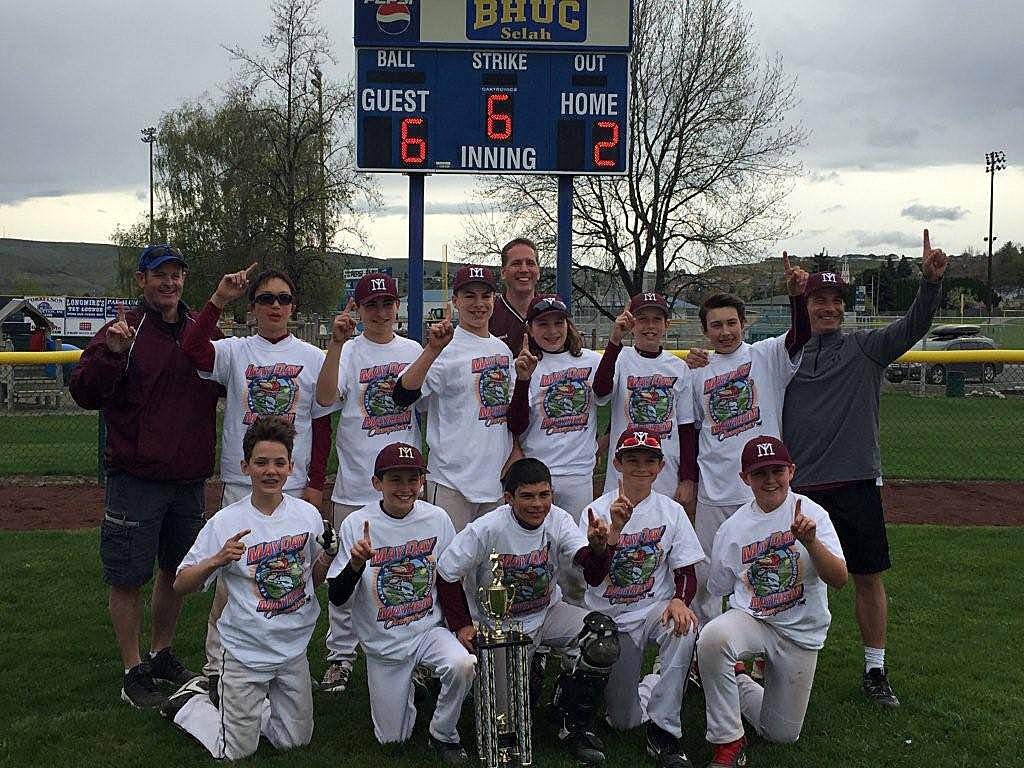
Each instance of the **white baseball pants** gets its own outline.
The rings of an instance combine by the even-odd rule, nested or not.
[[[440,507],[446,511],[451,519],[456,532],[460,531],[470,522],[503,504],[505,500],[499,499],[495,501],[478,503],[469,501],[461,492],[436,482],[428,480],[426,488],[425,501]]]
[[[329,663],[339,662],[346,663],[351,667],[356,658],[356,650],[358,641],[351,621],[352,599],[340,607],[328,602],[329,629],[326,637],[327,659]],[[334,515],[333,524],[336,532],[340,530],[341,524],[348,515],[362,508],[361,506],[334,503]]]
[[[411,735],[416,719],[412,678],[415,667],[422,665],[432,670],[432,675],[440,679],[441,689],[429,728],[431,735],[444,742],[456,743],[460,741],[457,726],[464,698],[470,690],[475,676],[476,657],[465,649],[452,632],[444,627],[434,627],[413,640],[404,658],[393,662],[367,655],[366,661],[371,713],[376,738],[381,743],[406,741]]]
[[[703,627],[697,642],[697,652],[706,705],[707,739],[712,744],[728,743],[743,737],[744,731],[741,716],[752,724],[761,737],[772,742],[793,743],[799,738],[807,708],[816,666],[817,651],[802,648],[784,638],[766,622],[759,620],[740,610],[730,609]],[[766,661],[763,688],[746,675],[736,675],[734,668],[739,657],[747,654],[764,654]]]
[[[314,728],[312,694],[308,663],[304,653],[274,670],[258,671],[247,667],[224,650],[218,667],[220,703],[218,710],[205,695],[194,695],[176,714],[174,721],[206,747],[214,758],[242,759],[255,753],[262,733],[278,750],[309,744]]]
[[[569,512],[574,521],[578,521],[581,514],[594,499],[592,475],[552,475],[553,504]],[[582,572],[575,568],[563,568],[557,575],[557,581],[562,590],[564,601],[583,608],[586,585]]]
[[[721,524],[733,514],[741,505],[715,506],[698,501],[696,505],[695,522],[695,532],[704,552],[704,559],[695,565],[698,589],[691,606],[701,621],[702,626],[722,614],[722,601],[720,597],[710,595],[706,588],[714,539]]]

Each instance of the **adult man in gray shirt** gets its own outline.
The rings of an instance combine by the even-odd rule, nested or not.
[[[865,648],[864,694],[886,707],[900,705],[889,684],[884,661],[888,602],[881,574],[891,567],[879,486],[881,478],[878,420],[881,380],[887,366],[912,347],[928,330],[940,300],[942,277],[949,258],[940,250],[930,248],[928,229],[924,231],[922,280],[918,294],[905,316],[883,328],[842,332],[847,286],[837,273],[817,273],[809,277],[805,291],[813,338],[804,346],[801,367],[787,388],[783,418],[783,438],[797,467],[792,489],[822,505],[829,513],[840,540],[855,587],[855,614]]]

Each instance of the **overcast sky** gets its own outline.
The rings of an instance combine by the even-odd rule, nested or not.
[[[806,169],[788,203],[798,220],[792,237],[778,246],[803,255],[826,247],[831,252],[919,252],[921,228],[929,225],[934,243],[955,252],[970,247],[983,250],[988,223],[988,177],[984,172],[984,153],[998,148],[1007,152],[1008,170],[996,176],[996,243],[1024,238],[1024,71],[1020,53],[1024,6],[1010,0],[984,0],[971,4],[949,0],[818,0],[747,0],[757,42],[765,56],[782,55],[786,72],[796,78],[801,104],[792,116],[811,132],[799,155]],[[148,207],[147,149],[139,140],[139,129],[156,123],[162,113],[207,91],[215,95],[234,67],[222,43],[256,49],[270,16],[263,0],[136,0],[0,0],[0,235],[27,239],[105,242],[118,224],[131,225]],[[434,176],[427,178],[426,252],[432,258],[461,235],[459,212],[471,188],[465,178]],[[406,256],[406,182],[402,176],[381,176],[387,207],[369,226],[376,256]],[[322,4],[321,21],[331,34],[338,62],[325,73],[341,78],[353,70],[350,1],[336,0]]]

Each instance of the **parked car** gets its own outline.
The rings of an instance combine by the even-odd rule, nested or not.
[[[923,365],[919,363],[895,363],[887,367],[886,378],[893,383],[899,383],[905,381],[920,381],[921,369],[925,368],[926,382],[937,385],[945,384],[948,372],[963,372],[965,380],[986,383],[991,383],[1003,372],[1004,364],[997,362],[978,363],[938,363]],[[980,334],[980,327],[976,325],[941,325],[932,330],[930,337],[915,344],[912,351],[994,350],[998,348],[993,340]]]

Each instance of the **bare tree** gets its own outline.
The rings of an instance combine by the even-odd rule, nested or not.
[[[593,268],[572,270],[574,295],[600,308],[599,284],[618,283],[631,295],[645,289],[645,274],[654,273],[654,288],[674,301],[701,272],[719,263],[750,261],[787,233],[792,220],[782,204],[800,167],[793,153],[804,137],[804,130],[786,119],[795,102],[793,82],[784,76],[780,59],[760,60],[752,36],[749,18],[734,0],[687,0],[683,9],[668,0],[636,0],[634,11],[634,48],[630,66],[629,174],[622,177],[577,177],[573,195],[573,263]],[[461,247],[470,255],[493,254],[508,234],[528,234],[553,253],[556,239],[556,180],[548,176],[495,176],[477,181],[477,196],[498,215],[469,217]]]

